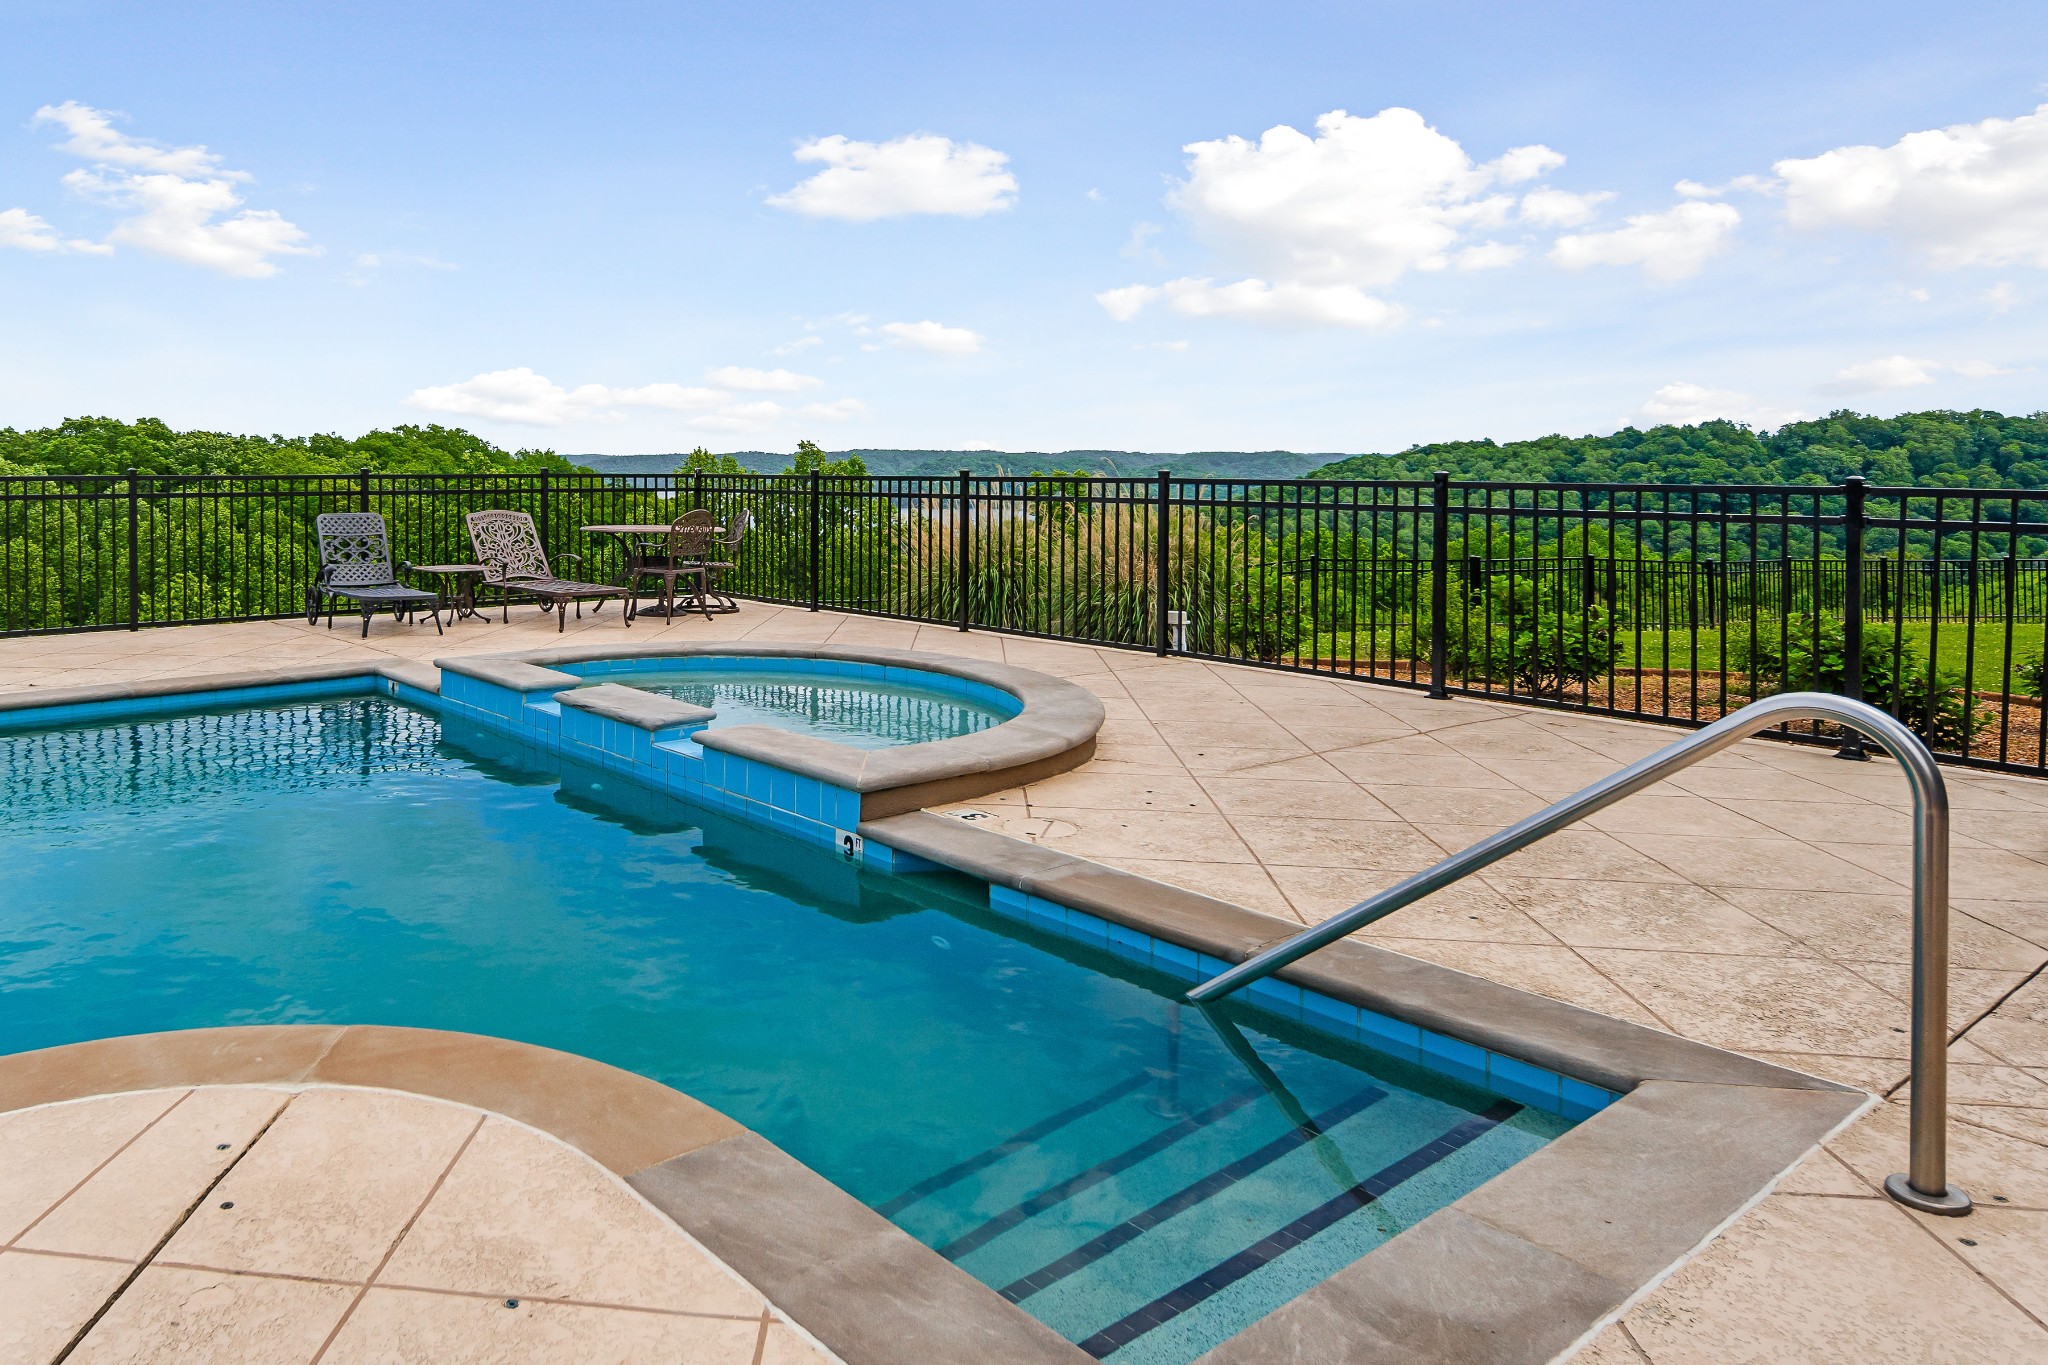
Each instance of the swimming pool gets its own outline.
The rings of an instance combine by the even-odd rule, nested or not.
[[[847,665],[830,674],[803,665],[806,661],[717,656],[686,659],[656,658],[563,664],[560,670],[585,678],[622,683],[717,711],[713,728],[758,724],[815,736],[855,748],[875,749],[948,739],[980,732],[1017,714],[1018,702],[997,689],[940,674]]]
[[[381,1022],[497,1034],[591,1056],[674,1084],[752,1127],[1098,1357],[1179,1365],[1564,1132],[1565,1121],[1246,1006],[1180,1006],[1178,981],[991,914],[986,886],[949,875],[883,877],[775,833],[671,800],[614,773],[556,760],[506,737],[376,698],[349,699],[0,736],[0,834],[11,870],[0,906],[0,1047],[10,1051],[125,1033],[232,1023]]]

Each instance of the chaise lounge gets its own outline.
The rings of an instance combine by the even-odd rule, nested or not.
[[[566,627],[567,607],[574,602],[579,620],[583,601],[596,601],[598,611],[607,599],[622,598],[622,618],[629,628],[632,621],[632,597],[630,588],[561,578],[554,575],[531,515],[520,511],[493,509],[466,514],[465,519],[478,564],[484,568],[483,585],[497,590],[505,607],[502,619],[509,620],[509,602],[515,597],[539,601],[544,611],[554,610],[558,618],[558,633]],[[564,558],[581,562],[581,556],[565,553]]]
[[[315,519],[320,568],[306,599],[308,624],[316,623],[324,607],[329,629],[333,627],[335,603],[341,599],[355,603],[362,617],[362,636],[366,639],[372,614],[380,605],[402,620],[410,619],[420,608],[428,610],[439,634],[444,632],[439,616],[440,594],[399,584],[394,572],[385,517],[375,512],[320,513]]]

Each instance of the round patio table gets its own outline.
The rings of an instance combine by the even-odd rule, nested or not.
[[[658,523],[607,523],[584,525],[580,529],[589,534],[613,536],[618,542],[625,568],[622,586],[636,588],[639,578],[638,569],[650,550],[658,548],[647,543],[659,539],[664,543],[673,523]],[[708,528],[714,534],[723,535],[726,529],[721,525]],[[636,592],[635,615],[638,610]]]

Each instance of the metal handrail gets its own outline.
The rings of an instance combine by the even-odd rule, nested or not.
[[[1946,1181],[1949,803],[1941,772],[1925,744],[1896,718],[1866,703],[1833,694],[1788,693],[1757,701],[1367,899],[1324,922],[1300,932],[1188,991],[1191,1002],[1213,1001],[1266,976],[1351,933],[1757,733],[1794,720],[1831,721],[1865,734],[1898,761],[1914,796],[1914,947],[1912,989],[1910,1156],[1908,1174],[1888,1176],[1884,1189],[1898,1202],[1929,1213],[1960,1215],[1970,1211],[1969,1196]]]

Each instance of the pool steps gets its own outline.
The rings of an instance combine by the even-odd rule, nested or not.
[[[1511,1101],[1473,1092],[1460,1106],[1367,1084],[1348,1095],[1323,1096],[1314,1114],[1291,1095],[1284,1110],[1252,1103],[1265,1092],[1256,1084],[1215,1096],[1181,1097],[1169,1075],[1147,1071],[1102,1092],[877,1206],[907,1231],[1094,1355],[1130,1365],[1189,1358],[1232,1335],[1433,1210],[1432,1179],[1482,1180],[1516,1162],[1566,1126]],[[1151,1131],[1137,1143],[1108,1134],[1129,1133],[1134,1119]]]

